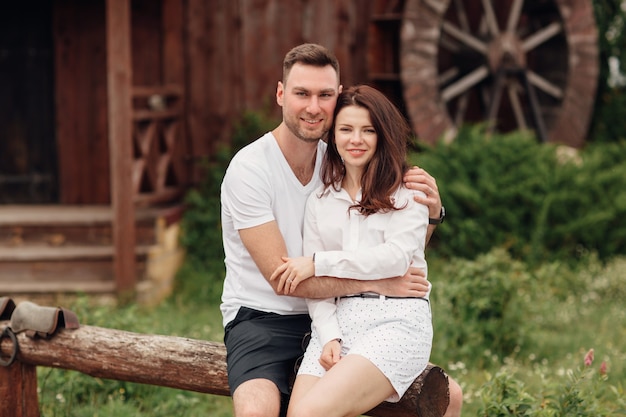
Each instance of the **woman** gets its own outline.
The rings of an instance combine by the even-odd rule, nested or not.
[[[328,148],[322,167],[323,186],[311,195],[307,203],[304,229],[304,257],[287,259],[274,273],[271,279],[279,279],[279,290],[284,287],[290,293],[305,279],[323,275],[364,280],[402,276],[411,265],[426,268],[424,256],[425,240],[428,223],[428,208],[413,201],[413,192],[402,186],[402,176],[406,169],[406,145],[410,130],[404,118],[392,103],[380,92],[369,86],[355,86],[340,93],[334,115],[334,121],[328,136]],[[394,298],[365,293],[335,299],[307,300],[312,321],[312,336],[296,378],[289,406],[288,417],[322,416],[357,416],[371,409],[384,400],[398,401],[411,384],[427,365],[432,343],[432,322],[428,298]]]

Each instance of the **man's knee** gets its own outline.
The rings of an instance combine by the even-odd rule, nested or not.
[[[245,382],[238,386],[233,394],[233,403],[234,413],[236,417],[275,417],[279,416],[281,404],[281,395],[278,389],[274,383],[265,379],[254,379]]]
[[[445,414],[444,413],[444,417],[461,417],[461,412],[463,400],[463,395],[462,390],[459,384],[452,378],[448,377],[450,400],[450,402]]]

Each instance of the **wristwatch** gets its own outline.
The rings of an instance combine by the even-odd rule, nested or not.
[[[444,206],[442,206],[441,209],[439,218],[429,218],[429,224],[433,225],[437,225],[443,223],[444,219],[446,214]]]

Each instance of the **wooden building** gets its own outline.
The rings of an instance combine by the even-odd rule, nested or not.
[[[0,7],[0,293],[77,291],[131,293],[155,271],[164,271],[168,282],[181,256],[175,237],[183,193],[200,175],[196,162],[211,155],[217,143],[228,142],[233,126],[245,110],[271,109],[279,116],[274,96],[284,54],[300,42],[316,42],[331,48],[340,60],[342,84],[371,83],[383,90],[405,111],[419,137],[431,142],[451,135],[459,123],[485,119],[505,129],[534,128],[544,140],[582,146],[591,114],[597,74],[597,40],[590,0],[491,1],[452,2],[444,0],[43,0],[35,2],[4,2]],[[476,101],[488,96],[480,115],[464,110],[481,108]]]

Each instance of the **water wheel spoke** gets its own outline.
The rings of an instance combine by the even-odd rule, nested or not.
[[[464,31],[460,29],[455,25],[448,21],[444,21],[443,24],[443,31],[453,38],[468,46],[473,49],[485,55],[487,54],[488,50],[487,44],[483,42],[469,33]]]
[[[407,115],[419,137],[429,143],[450,139],[463,123],[485,123],[487,129],[504,133],[514,130],[534,130],[537,139],[579,147],[584,142],[596,93],[596,76],[583,83],[571,79],[571,74],[598,72],[597,32],[593,29],[593,0],[403,0],[402,20],[416,30],[399,33],[400,47],[394,46],[400,53],[401,86]],[[397,0],[380,0],[372,5],[386,4]],[[594,42],[577,42],[580,38]],[[581,121],[575,127],[571,120]]]
[[[530,83],[546,93],[557,99],[562,99],[564,95],[563,90],[543,77],[536,73],[531,70],[527,70],[527,76]]]
[[[457,13],[457,17],[462,30],[466,32],[470,32],[471,30],[469,23],[469,21],[465,9],[463,0],[455,0],[455,6]]]
[[[485,85],[481,85],[478,89],[480,100],[481,98],[481,104],[482,104],[484,108],[488,108],[489,104],[491,101],[491,90]]]
[[[522,130],[526,130],[528,128],[522,107],[519,97],[518,93],[519,89],[519,85],[515,83],[510,83],[507,88],[509,101],[511,105],[515,118],[518,128]]]
[[[465,115],[467,107],[469,100],[469,94],[464,92],[459,98],[457,103],[457,107],[454,118],[454,126],[461,126],[464,122]]]
[[[537,135],[542,142],[546,142],[548,137],[539,102],[533,84],[530,80],[529,71],[525,71],[527,72],[522,73],[522,77],[524,84],[525,89],[527,93],[531,111]]]
[[[501,100],[503,87],[505,82],[505,76],[504,71],[499,71],[496,75],[491,95],[489,99],[489,103],[487,115],[487,121],[488,131],[492,133],[495,129],[497,124],[497,118]]]
[[[459,68],[457,67],[453,67],[448,69],[440,75],[439,74],[438,81],[438,85],[441,86],[447,85],[450,81],[457,77],[460,72]]]
[[[484,16],[482,16],[480,20],[478,30],[478,34],[486,39],[489,35],[489,31],[487,22]]]
[[[490,0],[482,0],[483,7],[485,14],[486,22],[488,26],[489,30],[491,34],[494,38],[498,36],[500,32],[497,20]]]
[[[525,53],[530,51],[539,45],[545,42],[563,31],[562,23],[558,22],[554,22],[542,29],[531,35],[523,41],[522,47]]]
[[[508,32],[513,33],[518,24],[521,13],[521,9],[523,4],[523,0],[515,0],[511,8],[507,23],[506,30]]]
[[[489,75],[489,71],[487,65],[482,65],[466,75],[454,83],[445,88],[441,93],[442,98],[444,102],[447,102],[460,94],[465,92],[470,89],[483,80]]]
[[[454,39],[452,39],[444,33],[441,37],[440,40],[440,46],[449,52],[453,53],[457,53],[460,51],[461,47],[458,43],[456,43]]]

